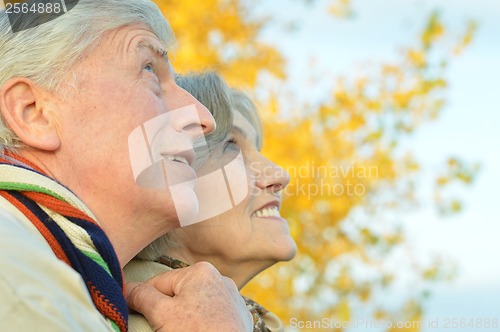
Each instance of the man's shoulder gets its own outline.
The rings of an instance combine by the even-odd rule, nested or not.
[[[23,237],[32,237],[36,238],[37,242],[40,242],[50,249],[49,245],[46,242],[43,237],[36,228],[23,213],[10,203],[4,197],[0,196],[0,233],[3,237],[11,232],[16,233],[16,236]]]
[[[0,297],[4,303],[0,307],[0,331],[29,330],[35,328],[39,331],[66,331],[70,330],[83,331],[83,326],[108,327],[102,317],[96,309],[81,277],[76,271],[57,258],[46,241],[37,230],[21,212],[17,213],[6,201],[0,199],[0,249],[2,253],[0,257]]]
[[[30,288],[30,284],[37,285],[47,281],[47,285],[51,284],[51,279],[54,280],[60,278],[60,273],[68,274],[72,277],[80,278],[76,272],[57,258],[46,241],[36,228],[24,215],[21,216],[11,209],[5,202],[0,199],[0,233],[2,237],[2,241],[0,241],[0,249],[3,253],[0,257],[0,276],[6,281],[13,284],[15,286],[19,286],[18,293],[26,291],[34,291]]]

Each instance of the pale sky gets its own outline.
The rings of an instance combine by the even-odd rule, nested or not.
[[[499,148],[500,134],[500,2],[496,0],[438,0],[434,1],[368,0],[352,0],[356,16],[350,20],[331,19],[323,9],[327,1],[317,0],[315,9],[303,5],[304,1],[294,0],[261,1],[255,11],[270,16],[279,21],[262,36],[285,53],[289,61],[289,85],[307,98],[323,98],[325,92],[330,91],[329,78],[343,74],[348,76],[361,65],[395,59],[399,48],[412,44],[426,17],[434,8],[440,8],[445,24],[458,33],[467,19],[475,19],[480,25],[473,42],[460,57],[453,60],[447,75],[450,85],[447,95],[448,105],[437,122],[425,125],[405,144],[414,151],[426,170],[433,171],[447,156],[456,155],[468,161],[480,162],[482,168],[474,185],[464,195],[465,209],[459,216],[441,219],[429,205],[410,215],[401,216],[417,254],[441,253],[459,264],[459,276],[453,284],[436,286],[433,297],[427,305],[427,317],[456,315],[472,318],[487,314],[500,319],[500,264],[495,257],[500,251],[500,215],[496,201],[500,166]],[[301,85],[311,71],[310,60],[316,58],[325,77],[325,90],[309,91]],[[293,21],[303,22],[294,34],[284,34],[282,27]],[[463,332],[477,329],[458,329]]]

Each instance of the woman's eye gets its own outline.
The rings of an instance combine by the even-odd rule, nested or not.
[[[224,149],[225,151],[228,150],[239,150],[239,148],[238,144],[234,138],[231,138],[227,141],[226,141]]]

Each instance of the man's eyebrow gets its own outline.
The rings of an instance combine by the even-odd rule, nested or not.
[[[160,47],[157,47],[152,44],[148,42],[139,42],[136,47],[136,50],[147,49],[151,50],[154,54],[161,58],[164,61],[168,63],[169,62],[168,55],[168,51]]]

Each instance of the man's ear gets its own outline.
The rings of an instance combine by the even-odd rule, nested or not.
[[[59,148],[60,144],[60,140],[57,130],[57,120],[52,108],[56,105],[50,103],[49,93],[29,79],[20,77],[16,77],[8,80],[0,89],[0,108],[3,118],[7,125],[19,138],[23,143],[31,147],[47,151],[53,151]]]

